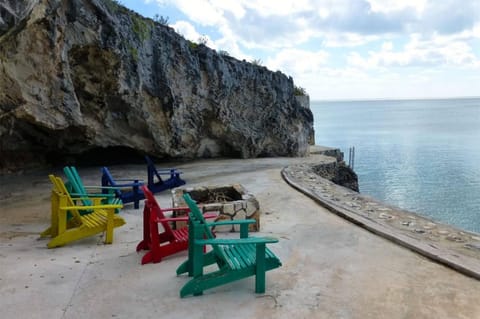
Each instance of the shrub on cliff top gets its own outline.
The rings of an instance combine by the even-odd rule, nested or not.
[[[297,96],[306,96],[307,94],[306,90],[302,87],[296,86],[294,88],[294,95]]]
[[[218,50],[218,54],[222,56],[228,57],[230,56],[229,52],[224,50],[220,50],[219,52]]]
[[[169,21],[169,17],[168,16],[166,17],[163,16],[158,14],[155,14],[153,18],[154,21],[162,25],[167,26],[168,26]]]
[[[252,64],[257,66],[261,66],[262,64],[262,60],[260,59],[255,59],[251,61]]]

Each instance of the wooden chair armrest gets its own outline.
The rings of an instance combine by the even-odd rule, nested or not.
[[[162,208],[161,210],[164,212],[169,212],[182,211],[188,213],[190,212],[190,208],[188,207],[173,207],[169,208]],[[218,216],[219,212],[217,211],[210,211],[212,212],[207,212],[203,214],[204,218],[213,218]]]
[[[237,225],[248,224],[252,224],[256,223],[256,220],[252,219],[245,219],[243,220],[228,220],[224,221],[212,222],[205,223],[208,227],[227,225]]]
[[[121,184],[116,183],[115,187],[117,188],[128,187],[136,186],[140,186],[144,185],[143,181],[141,182],[136,182]]]
[[[173,207],[171,208],[164,208],[160,209],[164,212],[175,211],[184,211],[188,213],[189,211],[190,213],[190,208],[188,207]]]
[[[85,196],[85,194],[79,194],[78,193],[79,197],[73,197],[72,199],[76,201],[80,200],[84,201],[85,200],[99,200],[106,199],[108,198],[107,194],[98,194],[103,196]],[[74,194],[69,194],[72,195]]]
[[[87,193],[89,194],[81,193],[68,193],[72,196],[70,197],[76,197],[73,199],[81,199],[98,198],[105,199],[110,198],[114,198],[115,196],[115,194],[111,193],[107,193],[105,194],[101,193],[95,194],[97,193]]]
[[[157,174],[162,175],[171,175],[172,173],[175,174],[183,174],[183,172],[176,170],[157,170]]]
[[[80,210],[99,209],[116,209],[121,208],[124,206],[121,204],[108,204],[104,205],[100,205],[82,206],[68,206],[60,207],[59,209],[64,211],[69,210]]]
[[[277,238],[269,237],[248,237],[250,238],[236,239],[204,239],[194,240],[194,244],[197,245],[203,246],[204,245],[229,245],[246,244],[277,243],[278,239]]]
[[[115,190],[120,189],[120,187],[118,186],[84,186],[85,188],[92,187],[101,188],[99,189]]]
[[[189,217],[187,216],[183,216],[181,217],[167,217],[160,219],[156,220],[159,222],[162,222],[167,221],[165,222],[172,221],[188,221],[189,219]],[[218,216],[215,214],[210,214],[206,213],[204,216],[204,218],[214,218]],[[165,211],[164,209],[163,211]]]
[[[150,170],[160,172],[166,171],[169,172],[173,171],[176,172],[180,172],[178,168],[157,168],[153,165],[147,165]]]
[[[187,216],[183,217],[168,217],[156,220],[159,222],[163,222],[178,221],[188,221],[189,218]]]
[[[104,189],[113,190],[118,189],[118,187],[112,186],[84,186],[85,189],[99,189],[103,190]]]

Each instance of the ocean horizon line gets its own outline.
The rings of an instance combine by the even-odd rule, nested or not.
[[[391,97],[385,98],[351,98],[341,99],[343,98],[335,99],[312,99],[311,102],[359,102],[382,101],[406,101],[425,100],[429,100],[433,101],[438,100],[455,100],[476,99],[480,99],[480,95],[478,96],[463,96],[441,97],[405,97],[389,98]]]

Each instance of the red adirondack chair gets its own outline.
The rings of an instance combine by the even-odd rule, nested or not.
[[[186,226],[179,229],[173,229],[170,222],[179,221],[188,221],[188,215],[181,217],[175,217],[167,218],[163,213],[177,211],[188,212],[191,210],[187,207],[183,207],[162,209],[159,205],[154,196],[147,186],[143,185],[141,188],[145,196],[145,205],[143,215],[143,239],[136,247],[137,252],[141,250],[150,250],[142,257],[141,265],[152,262],[156,263],[160,262],[163,258],[184,250],[188,249],[188,227]],[[218,214],[211,213],[203,215],[206,218],[215,218]],[[158,224],[162,224],[163,232],[159,233],[159,229]]]

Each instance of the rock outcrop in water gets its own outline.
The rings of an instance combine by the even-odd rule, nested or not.
[[[311,168],[316,174],[335,183],[336,184],[341,186],[346,187],[354,191],[359,192],[358,177],[356,173],[349,167],[345,163],[341,157],[340,161],[337,157],[337,161],[329,163],[319,165],[315,165]]]
[[[145,153],[159,157],[182,158],[225,156],[247,157],[270,156],[299,156],[306,155],[313,130],[313,116],[309,109],[301,106],[295,99],[293,80],[280,72],[272,72],[263,67],[237,60],[186,40],[169,27],[142,17],[110,0],[3,0],[0,7],[0,169],[31,164],[43,164],[53,161],[62,162],[69,156],[74,159],[112,157],[122,154]]]

